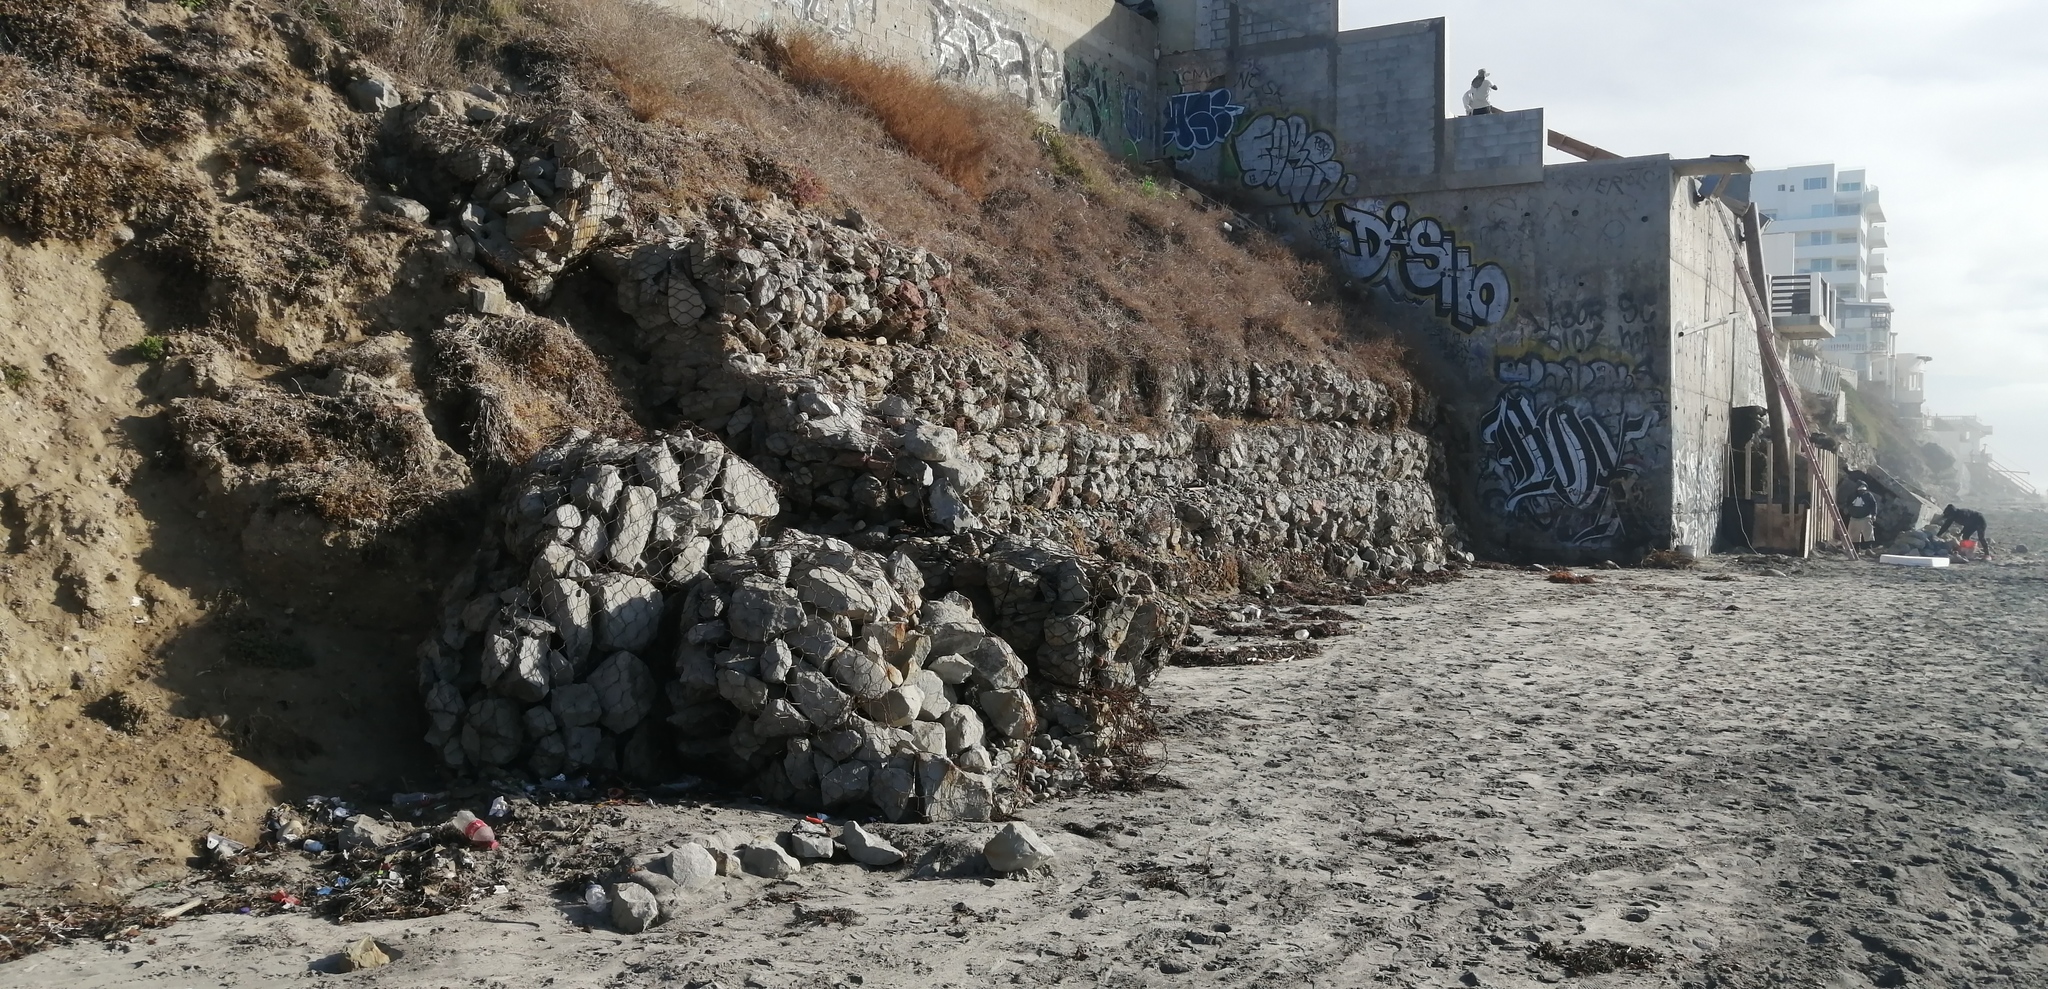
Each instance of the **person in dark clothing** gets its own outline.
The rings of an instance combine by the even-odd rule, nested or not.
[[[1981,512],[1958,508],[1950,503],[1936,521],[1939,525],[1937,536],[1945,535],[1952,526],[1959,527],[1959,538],[1965,541],[1975,540],[1981,552],[1988,557],[1990,553],[1986,520]]]
[[[1843,507],[1850,540],[1857,550],[1869,549],[1876,543],[1874,519],[1878,509],[1877,500],[1867,483],[1859,481]]]

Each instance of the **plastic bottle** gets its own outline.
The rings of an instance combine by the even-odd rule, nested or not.
[[[475,847],[490,850],[496,850],[499,844],[494,831],[488,823],[480,819],[469,810],[463,809],[456,814],[450,825]]]

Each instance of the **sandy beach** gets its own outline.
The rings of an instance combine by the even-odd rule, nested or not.
[[[1846,563],[1712,564],[1698,571],[1599,571],[1592,585],[1559,585],[1529,572],[1491,571],[1351,609],[1359,628],[1319,656],[1262,666],[1169,669],[1157,685],[1169,785],[1146,793],[1095,793],[1032,807],[1023,817],[1059,854],[1051,871],[1025,878],[988,877],[973,854],[995,825],[880,826],[912,862],[877,872],[844,861],[808,866],[791,881],[725,878],[675,920],[635,937],[592,922],[573,891],[549,888],[568,865],[660,848],[692,833],[767,841],[790,818],[743,802],[599,807],[557,805],[507,827],[508,847],[486,864],[501,887],[467,911],[421,920],[339,925],[307,916],[202,916],[107,945],[71,946],[0,967],[0,986],[244,986],[336,978],[367,986],[1531,986],[2030,986],[2048,981],[2043,933],[2044,747],[2038,732],[2048,568],[2024,563],[1916,571]],[[343,976],[317,975],[346,943],[367,935],[394,949],[393,965]],[[147,896],[173,904],[194,891],[160,887]]]

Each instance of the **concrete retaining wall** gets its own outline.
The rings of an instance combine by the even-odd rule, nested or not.
[[[659,0],[663,7],[738,31],[768,26],[820,31],[875,56],[925,66],[937,75],[1017,97],[1047,122],[1100,140],[1115,153],[1144,159],[1154,155],[1156,25],[1111,0],[672,0]]]

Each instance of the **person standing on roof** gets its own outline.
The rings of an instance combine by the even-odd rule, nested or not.
[[[1497,90],[1498,86],[1491,82],[1486,70],[1481,69],[1474,78],[1471,87],[1463,97],[1464,105],[1470,115],[1486,114],[1498,112],[1490,103],[1490,92]]]

